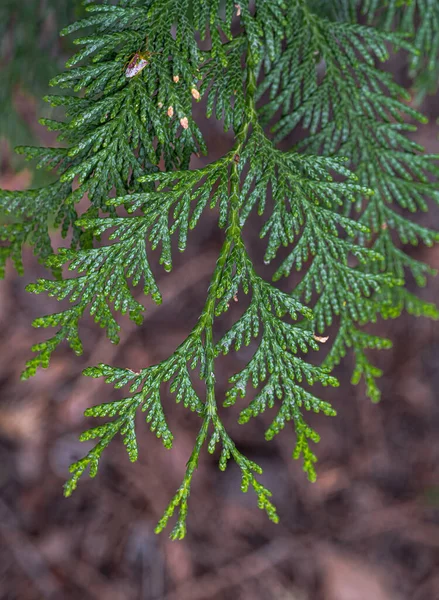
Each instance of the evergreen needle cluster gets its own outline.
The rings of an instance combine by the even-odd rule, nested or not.
[[[203,448],[218,454],[221,471],[232,459],[241,471],[243,492],[251,488],[270,519],[279,520],[269,491],[257,480],[262,468],[241,453],[225,427],[220,406],[240,405],[239,422],[244,424],[268,409],[274,415],[265,435],[268,441],[287,426],[295,437],[294,458],[301,458],[309,480],[314,481],[316,457],[310,445],[320,438],[306,421],[306,411],[335,415],[331,405],[320,398],[320,386],[339,385],[330,372],[350,350],[354,358],[353,382],[364,380],[371,400],[380,399],[376,379],[381,373],[368,356],[369,349],[390,347],[390,341],[367,332],[364,326],[380,318],[397,317],[402,311],[437,318],[437,309],[405,289],[408,274],[421,286],[432,271],[399,245],[439,242],[439,234],[414,222],[410,213],[427,210],[428,199],[439,200],[437,156],[428,155],[408,136],[425,117],[409,105],[410,96],[378,65],[388,59],[389,46],[409,50],[413,75],[422,75],[422,65],[433,65],[438,43],[429,29],[437,15],[432,3],[420,1],[409,3],[342,0],[332,3],[307,0],[257,0],[250,4],[234,0],[123,0],[87,5],[88,16],[66,28],[62,33],[83,32],[74,42],[81,47],[51,84],[69,91],[45,98],[54,106],[65,108],[65,119],[43,121],[49,129],[59,131],[59,148],[20,147],[19,151],[57,174],[54,184],[23,192],[0,192],[0,207],[7,219],[1,230],[1,261],[11,258],[20,272],[22,244],[29,243],[55,276],[29,285],[28,291],[70,300],[69,308],[34,320],[35,327],[56,327],[56,334],[33,347],[35,356],[27,362],[23,377],[31,377],[40,366],[47,367],[53,352],[65,339],[78,355],[83,351],[78,328],[85,313],[91,313],[114,343],[119,339],[118,311],[140,325],[144,310],[133,290],[138,284],[159,305],[162,296],[148,257],[158,248],[164,271],[172,270],[174,241],[181,253],[190,242],[190,234],[207,210],[216,209],[224,237],[202,312],[187,337],[169,357],[138,372],[103,364],[84,370],[87,376],[102,377],[116,388],[128,387],[126,397],[89,408],[85,415],[106,419],[81,435],[82,440],[98,439],[93,449],[73,465],[64,493],[70,496],[86,469],[95,476],[103,450],[120,433],[131,461],[137,460],[137,431],[140,412],[166,448],[172,447],[173,435],[168,424],[161,390],[165,382],[177,401],[199,416],[200,426],[182,483],[156,527],[160,532],[177,511],[172,538],[184,537],[191,484]],[[233,130],[235,144],[224,156],[200,169],[189,169],[192,154],[209,153],[193,112],[194,103],[206,98],[207,117],[223,120],[225,130]],[[264,280],[246,248],[247,222],[254,212],[265,218],[259,235],[265,242],[265,263],[275,263],[274,281]],[[255,353],[242,370],[231,375],[225,398],[219,398],[215,375],[218,356],[251,345]],[[246,296],[246,310],[220,338],[215,323],[237,298]],[[71,238],[71,246],[52,253],[50,232],[53,225]],[[302,140],[289,150],[280,150],[278,143],[300,128]],[[326,342],[328,353],[319,367],[306,356]],[[276,281],[297,271],[288,293],[278,288]],[[421,19],[423,33],[408,41],[415,19]],[[361,11],[382,28],[355,22]],[[78,203],[86,198],[89,206],[77,215]],[[338,332],[327,339],[326,331],[335,324]],[[195,379],[203,381],[203,394]],[[157,169],[162,158],[166,169]]]
[[[318,6],[322,11],[325,4],[327,14],[342,20],[358,21],[358,16],[367,21],[369,25],[375,24],[384,30],[389,31],[395,29],[402,33],[408,34],[412,44],[417,51],[412,54],[409,60],[409,74],[414,80],[418,102],[427,94],[435,92],[438,88],[439,78],[439,4],[434,0],[372,0],[336,0],[332,2],[325,2],[325,0],[316,0],[314,7]]]

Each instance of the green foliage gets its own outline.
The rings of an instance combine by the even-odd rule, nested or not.
[[[28,124],[23,118],[22,112],[18,109],[17,95],[26,96],[30,94],[39,101],[48,88],[48,80],[55,75],[65,59],[66,49],[61,47],[58,32],[61,27],[77,17],[81,10],[81,4],[79,0],[68,1],[64,0],[23,0],[19,4],[13,0],[2,0],[0,7],[0,67],[2,84],[0,88],[0,127],[1,137],[7,140],[11,145],[32,141],[33,136]]]
[[[408,36],[412,43],[415,50],[409,58],[408,69],[410,77],[414,80],[414,84],[417,94],[417,103],[420,103],[426,94],[434,93],[438,90],[439,74],[439,3],[433,0],[337,0],[330,2],[323,0],[316,0],[311,3],[318,13],[332,19],[354,22],[364,18],[369,25],[374,25],[385,31],[395,31]]]
[[[389,0],[386,10],[380,15],[383,26],[387,29],[394,28],[401,32],[408,33],[413,39],[413,45],[419,51],[412,55],[409,64],[409,74],[414,79],[418,94],[418,102],[427,93],[433,93],[438,89],[439,73],[439,6],[437,2],[426,0],[414,0],[402,2],[397,0]],[[371,6],[368,11],[376,10],[376,6]]]
[[[86,469],[95,477],[103,450],[120,433],[131,461],[137,460],[136,416],[143,411],[151,429],[168,449],[173,441],[161,388],[166,384],[177,401],[198,415],[201,423],[183,481],[158,524],[160,532],[177,511],[173,539],[185,536],[191,482],[204,446],[213,455],[218,447],[220,470],[233,460],[241,471],[243,492],[251,488],[271,521],[279,520],[269,492],[258,480],[261,468],[241,453],[227,431],[219,405],[229,408],[239,404],[239,423],[244,424],[268,410],[274,415],[265,435],[269,441],[286,427],[295,435],[294,458],[301,458],[309,480],[316,480],[315,457],[311,444],[320,438],[304,417],[308,411],[334,416],[332,405],[319,398],[319,386],[339,385],[330,372],[350,351],[354,358],[353,383],[364,380],[369,397],[378,401],[380,370],[370,362],[369,350],[391,347],[391,342],[364,329],[364,325],[408,311],[417,316],[437,317],[436,308],[406,290],[405,281],[409,273],[420,286],[433,271],[413,258],[399,245],[437,242],[439,234],[414,222],[409,213],[427,209],[427,199],[438,200],[436,156],[429,156],[406,135],[416,129],[406,121],[425,119],[407,104],[408,93],[375,65],[388,59],[388,44],[413,51],[405,37],[352,23],[358,3],[336,2],[330,11],[320,2],[257,0],[253,9],[233,1],[129,0],[87,6],[88,17],[64,29],[65,34],[86,30],[76,42],[82,49],[68,61],[69,69],[51,82],[80,95],[48,96],[50,104],[66,108],[65,121],[45,121],[50,129],[58,130],[65,149],[21,148],[43,168],[55,169],[58,179],[54,185],[22,193],[0,192],[0,208],[10,220],[3,229],[3,263],[9,256],[21,270],[21,246],[29,242],[56,277],[30,284],[27,290],[70,301],[62,311],[35,319],[35,327],[56,327],[55,335],[33,347],[36,355],[27,362],[24,379],[49,364],[51,355],[65,339],[76,353],[81,353],[80,324],[85,313],[90,313],[116,344],[120,326],[114,313],[121,312],[140,325],[144,309],[134,288],[139,285],[158,304],[162,298],[149,258],[152,250],[158,250],[164,272],[172,270],[174,247],[184,253],[193,230],[208,210],[215,210],[224,238],[202,312],[187,337],[168,358],[139,372],[103,364],[86,369],[85,376],[102,377],[116,388],[129,387],[123,398],[87,409],[86,416],[106,419],[80,436],[84,440],[98,439],[96,446],[73,466],[64,492],[70,496]],[[234,147],[221,158],[200,169],[189,169],[191,154],[207,151],[192,104],[205,99],[208,117],[219,119],[235,136]],[[215,375],[218,355],[238,351],[243,345],[252,347],[252,357],[242,369],[231,376],[225,398],[218,399]],[[272,283],[266,280],[246,249],[247,224],[255,213],[264,218],[259,235],[265,245],[264,262],[276,265]],[[216,324],[235,301],[246,304],[242,314],[219,339]],[[52,255],[48,227],[53,223],[71,236],[71,245]],[[326,342],[329,326],[337,326],[321,366],[307,356]],[[296,147],[281,151],[276,143],[300,128],[305,133]],[[296,282],[288,294],[275,285],[281,277]],[[275,139],[266,134],[271,126]]]
[[[389,74],[375,68],[375,62],[388,59],[387,46],[389,42],[411,50],[402,37],[358,25],[342,23],[317,18],[315,14],[299,9],[290,12],[291,24],[290,31],[294,31],[294,40],[278,62],[266,61],[267,75],[258,94],[269,91],[270,99],[262,108],[263,120],[268,123],[281,113],[273,128],[278,141],[298,126],[302,125],[308,134],[298,145],[298,150],[331,156],[338,155],[347,156],[360,184],[374,192],[355,205],[360,214],[357,224],[368,226],[370,232],[361,232],[360,240],[383,258],[371,264],[372,272],[392,274],[395,279],[404,279],[407,273],[411,273],[418,285],[425,285],[425,276],[434,272],[429,267],[412,258],[398,248],[397,237],[405,244],[423,243],[430,245],[439,240],[438,233],[414,223],[400,208],[412,213],[427,210],[427,197],[439,201],[436,179],[439,174],[436,156],[421,154],[424,149],[404,135],[417,129],[405,121],[409,119],[425,122],[424,117],[405,103],[410,99],[408,93],[393,81]],[[368,395],[374,400],[379,400],[379,391],[373,380],[382,373],[368,361],[363,350],[369,348],[353,322],[375,321],[378,314],[384,317],[396,317],[404,309],[413,314],[437,317],[437,309],[409,292],[405,287],[376,287],[377,298],[357,306],[360,320],[352,310],[344,312],[338,335],[326,359],[326,364],[331,367],[339,363],[349,347],[353,346],[356,362],[354,377],[356,383],[362,374],[367,382]],[[318,320],[324,308],[319,302],[314,309]],[[372,347],[388,346],[388,341],[374,341]],[[285,265],[291,263],[298,251],[296,247]],[[303,281],[294,292],[300,295],[304,288]],[[327,296],[333,296],[335,291],[326,286]],[[324,250],[323,259],[329,255]],[[304,300],[309,303],[309,293]]]

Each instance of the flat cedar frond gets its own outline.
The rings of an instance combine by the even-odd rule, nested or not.
[[[434,273],[429,267],[412,259],[397,247],[398,239],[405,243],[417,244],[420,240],[429,245],[439,240],[439,233],[413,223],[410,217],[398,210],[397,206],[411,213],[428,208],[427,199],[439,200],[437,181],[439,170],[436,156],[422,155],[423,149],[405,135],[416,128],[404,119],[426,121],[422,115],[407,105],[408,95],[390,76],[375,67],[375,62],[387,60],[387,42],[406,46],[403,38],[367,27],[322,19],[302,7],[291,12],[292,30],[299,32],[281,57],[282,65],[266,62],[267,75],[258,94],[269,90],[271,100],[260,109],[267,123],[281,109],[282,113],[273,128],[279,140],[300,124],[309,132],[298,146],[300,150],[329,156],[340,155],[348,157],[360,184],[374,191],[355,206],[361,214],[358,223],[368,226],[369,233],[359,231],[359,237],[383,258],[377,262],[360,261],[359,270],[371,269],[376,273],[392,274],[396,279],[404,279],[407,272],[411,272],[418,284],[425,285],[425,275]],[[413,314],[438,317],[434,306],[408,294],[403,286],[377,287],[374,302],[367,302],[368,308],[358,306],[362,323],[376,319],[376,315],[395,318],[405,309]],[[357,333],[353,311],[345,311],[343,324],[326,362],[331,368],[342,359]],[[372,382],[378,370],[369,363],[360,348],[353,348],[357,363],[354,379],[361,370],[368,383],[368,393],[376,401],[379,397],[379,390]],[[317,319],[323,320],[323,304],[320,300],[315,309]],[[322,63],[324,71],[318,72]],[[300,286],[294,293],[300,293]]]
[[[78,355],[83,350],[79,332],[82,317],[89,312],[116,344],[120,326],[114,313],[125,313],[139,325],[145,310],[133,288],[141,284],[144,293],[160,304],[162,295],[148,259],[152,250],[160,250],[160,264],[167,273],[173,266],[173,238],[180,253],[191,243],[191,233],[207,210],[215,210],[224,239],[200,316],[185,339],[166,360],[137,372],[104,364],[85,369],[85,376],[102,377],[116,388],[129,387],[123,398],[91,407],[85,415],[106,419],[80,436],[82,440],[98,440],[92,451],[73,464],[64,494],[71,495],[86,469],[95,477],[103,451],[120,434],[131,461],[137,460],[137,416],[143,412],[150,428],[168,449],[173,441],[161,388],[168,381],[171,395],[200,418],[200,427],[183,481],[156,527],[159,533],[178,512],[171,538],[184,537],[192,481],[203,448],[217,455],[221,471],[232,459],[241,471],[243,492],[251,488],[271,521],[279,520],[269,492],[258,480],[262,468],[241,453],[225,426],[220,409],[239,405],[239,423],[244,424],[267,410],[273,415],[265,436],[268,441],[287,427],[296,438],[291,454],[302,461],[309,480],[316,480],[316,456],[311,446],[320,435],[306,422],[306,411],[336,415],[331,405],[320,397],[321,386],[339,385],[330,372],[350,350],[354,358],[353,383],[365,380],[368,396],[377,401],[380,370],[369,361],[368,350],[391,347],[391,341],[364,330],[366,324],[407,311],[417,316],[437,317],[436,308],[407,291],[404,284],[408,272],[420,286],[433,271],[400,248],[399,244],[435,243],[439,234],[412,221],[412,212],[427,210],[429,199],[437,200],[438,157],[425,155],[422,148],[407,136],[416,129],[409,121],[426,119],[408,104],[408,93],[376,66],[387,59],[389,44],[413,52],[405,36],[354,23],[360,2],[276,1],[258,0],[254,3],[176,0],[125,0],[116,3],[87,4],[88,17],[64,29],[64,35],[80,31],[79,50],[52,84],[81,94],[48,97],[50,104],[66,108],[64,121],[45,120],[46,127],[59,131],[64,148],[20,148],[41,167],[55,170],[58,178],[53,185],[26,192],[0,192],[0,207],[9,220],[3,227],[1,258],[11,258],[21,271],[21,246],[27,242],[54,273],[55,279],[41,278],[27,289],[71,302],[65,310],[35,319],[34,326],[57,328],[54,336],[34,346],[35,356],[27,362],[24,379],[47,365],[59,344],[66,340]],[[236,137],[232,150],[200,169],[189,169],[191,154],[207,151],[192,103],[205,100],[207,116],[221,121]],[[216,369],[218,355],[237,351],[244,345],[254,350],[247,364],[231,376],[225,398],[217,398]],[[245,248],[249,221],[254,213],[265,218],[259,233],[265,245],[264,263],[275,263],[273,282],[265,279]],[[245,312],[218,339],[216,320],[244,295],[247,299]],[[72,236],[71,246],[51,254],[50,222]],[[305,133],[300,144],[283,152],[276,144],[300,127]],[[329,341],[324,362],[316,366],[307,356]],[[296,272],[291,292],[280,291],[275,282]],[[372,0],[362,6],[373,20],[377,7]],[[335,324],[336,334],[328,341],[327,330]],[[72,276],[60,276],[66,267]]]
[[[424,0],[389,0],[384,4],[376,0],[363,0],[360,4],[362,13],[368,15],[369,23],[377,22],[379,26],[387,30],[394,30],[409,34],[413,44],[417,51],[412,54],[409,63],[409,74],[414,79],[417,92],[418,103],[427,93],[433,93],[437,90],[439,74],[439,5],[436,1]]]
[[[418,104],[428,93],[435,93],[438,87],[439,71],[439,3],[434,0],[337,0],[330,2],[323,0],[313,0],[308,3],[320,16],[324,15],[331,19],[356,22],[359,18],[386,31],[396,31],[409,36],[416,51],[412,55],[409,60],[409,74],[414,80]]]

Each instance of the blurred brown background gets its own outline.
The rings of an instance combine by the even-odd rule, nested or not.
[[[218,471],[216,459],[205,452],[194,481],[186,540],[170,543],[166,532],[157,537],[152,530],[179,484],[198,429],[198,419],[176,404],[164,390],[164,401],[175,440],[173,451],[166,451],[139,416],[140,460],[131,465],[121,441],[113,442],[104,455],[96,480],[84,478],[74,496],[66,501],[61,494],[70,463],[88,449],[76,439],[87,424],[82,413],[87,406],[116,396],[108,385],[80,376],[83,367],[101,362],[138,369],[168,356],[191,329],[203,304],[209,280],[221,242],[214,214],[209,214],[191,236],[188,250],[168,276],[156,268],[165,303],[158,309],[149,302],[144,325],[139,329],[125,319],[120,346],[112,346],[90,319],[81,326],[86,353],[79,359],[65,347],[55,355],[50,368],[24,384],[18,378],[32,345],[45,335],[31,328],[30,321],[57,306],[52,300],[24,292],[25,284],[46,273],[27,248],[24,255],[26,275],[21,279],[10,267],[0,289],[0,598],[6,600],[236,600],[439,600],[439,324],[407,317],[379,325],[379,331],[393,339],[395,349],[377,354],[376,361],[384,371],[382,403],[374,407],[364,396],[364,388],[349,386],[350,360],[335,372],[342,382],[340,389],[321,392],[339,411],[335,419],[312,415],[309,419],[321,435],[317,483],[309,485],[299,463],[290,459],[294,442],[290,428],[268,444],[262,437],[270,415],[243,427],[235,424],[239,408],[223,412],[225,421],[240,449],[264,467],[263,481],[272,489],[281,520],[278,526],[269,523],[250,493],[242,495],[238,470],[231,464],[225,473]],[[20,190],[31,183],[31,172],[15,161],[3,139],[0,186]],[[34,125],[35,101],[18,81],[10,88],[15,109],[42,144],[54,141]],[[422,108],[430,118],[430,125],[421,127],[415,138],[431,152],[439,152],[437,99],[429,98]],[[251,346],[220,361],[217,375],[219,400],[226,389],[228,375],[243,366],[253,350]],[[208,144],[218,156],[230,144],[218,123],[204,127]],[[427,249],[413,248],[413,255],[439,269],[439,248]],[[255,224],[247,233],[252,254],[260,258],[262,251]],[[429,301],[438,301],[439,279],[434,279],[422,293]],[[438,229],[439,210],[432,208],[432,212],[418,219]],[[403,57],[391,61],[398,79],[404,78]],[[13,143],[27,143],[25,129]]]

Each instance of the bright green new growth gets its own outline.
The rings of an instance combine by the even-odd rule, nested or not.
[[[83,350],[77,326],[88,311],[116,343],[120,327],[113,312],[126,313],[140,325],[144,308],[133,295],[133,286],[143,284],[144,293],[160,304],[161,295],[148,259],[150,250],[160,248],[160,263],[166,272],[172,269],[172,238],[182,253],[205,210],[216,209],[224,238],[202,312],[188,336],[168,359],[137,372],[102,364],[85,370],[85,375],[104,378],[116,388],[130,386],[127,397],[88,409],[85,416],[106,417],[106,422],[83,433],[81,440],[99,439],[95,447],[73,466],[64,492],[70,496],[87,467],[95,477],[103,450],[120,433],[131,461],[137,460],[136,419],[142,411],[151,429],[168,449],[173,441],[159,389],[167,381],[176,400],[199,416],[201,424],[184,478],[156,529],[160,532],[178,510],[172,538],[184,537],[191,481],[204,445],[213,454],[218,446],[220,470],[232,459],[241,469],[243,491],[253,488],[260,506],[274,522],[278,519],[269,491],[256,479],[262,469],[239,451],[222,421],[215,377],[217,356],[251,345],[256,349],[247,366],[231,376],[223,406],[240,405],[239,422],[243,424],[269,409],[274,415],[265,437],[270,440],[287,426],[295,432],[294,458],[301,458],[309,480],[314,481],[316,456],[309,445],[320,437],[305,421],[305,410],[334,415],[333,407],[318,398],[318,385],[339,385],[330,372],[351,349],[355,360],[353,382],[364,378],[370,398],[380,399],[376,379],[381,373],[366,356],[369,349],[390,347],[390,341],[364,331],[363,326],[382,317],[396,317],[403,311],[436,318],[436,309],[404,289],[405,276],[410,271],[420,286],[433,270],[410,257],[397,246],[397,236],[405,244],[438,242],[439,234],[413,222],[406,213],[427,209],[426,198],[439,199],[433,179],[439,175],[436,156],[422,155],[422,148],[405,136],[416,128],[404,120],[424,118],[406,104],[409,95],[374,65],[388,57],[388,43],[414,51],[403,36],[351,23],[359,3],[336,2],[330,15],[320,2],[257,0],[253,8],[235,1],[129,0],[88,6],[89,17],[65,29],[66,34],[86,28],[89,34],[75,41],[84,48],[68,62],[71,68],[52,83],[83,94],[49,97],[51,104],[66,107],[67,121],[45,123],[59,132],[65,148],[21,148],[29,158],[38,158],[40,167],[56,168],[60,180],[40,190],[0,193],[0,206],[10,219],[2,231],[4,261],[9,255],[21,270],[21,246],[27,241],[57,276],[28,286],[29,291],[71,300],[70,308],[35,320],[36,327],[57,327],[57,334],[32,348],[37,354],[27,363],[23,378],[33,375],[39,366],[47,367],[52,353],[65,339],[78,355]],[[192,114],[192,103],[207,96],[207,116],[224,120],[224,128],[234,130],[235,146],[221,158],[197,170],[189,170],[190,155],[208,151]],[[288,294],[264,279],[245,248],[246,222],[254,211],[266,219],[259,234],[266,244],[264,263],[276,263],[274,282],[296,270],[301,280]],[[219,340],[214,325],[232,302],[248,296],[244,313]],[[52,220],[72,237],[71,247],[52,254],[49,233]],[[306,354],[319,348],[331,324],[338,324],[338,333],[327,342],[328,352],[321,367],[309,363]],[[281,152],[275,144],[301,125],[306,134],[296,148]],[[124,71],[137,51],[148,63],[131,79]],[[86,194],[90,207],[78,218],[75,206]],[[210,50],[200,50],[197,35],[209,41]],[[195,377],[204,381],[204,395],[196,392]],[[285,260],[277,259],[281,247],[291,248]],[[59,274],[66,264],[73,275],[67,279]],[[99,237],[108,231],[110,242],[102,245]],[[266,128],[271,126],[276,139],[272,142]],[[162,157],[167,170],[157,170]],[[371,19],[376,6],[369,3]]]

